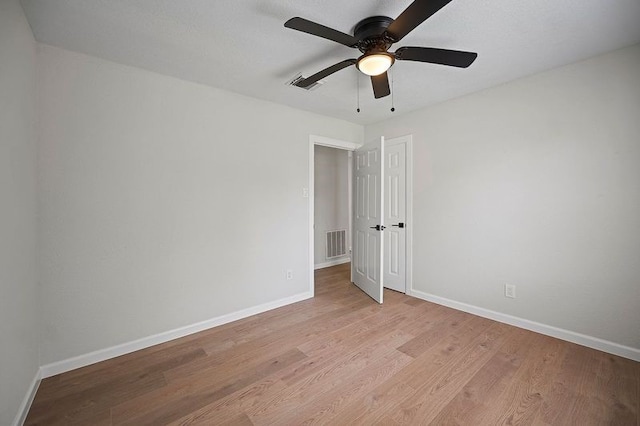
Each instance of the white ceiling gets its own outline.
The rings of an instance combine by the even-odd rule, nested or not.
[[[391,70],[396,113],[390,113],[391,97],[374,100],[368,76],[359,75],[361,113],[356,113],[358,71],[351,67],[325,78],[324,85],[311,92],[284,84],[300,71],[307,76],[346,58],[357,58],[359,51],[317,37],[284,28],[283,23],[291,17],[300,16],[348,33],[359,20],[372,15],[384,15],[395,18],[410,4],[409,0],[91,0],[21,0],[36,39],[40,42],[184,79],[362,124],[370,123],[525,76],[640,42],[640,0],[454,0],[393,47],[391,51],[403,46],[424,46],[474,51],[480,55],[471,68],[463,69],[406,61],[396,63]]]

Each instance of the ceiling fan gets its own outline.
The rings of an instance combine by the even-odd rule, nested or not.
[[[371,76],[374,98],[381,98],[390,94],[387,70],[397,61],[405,60],[431,63],[464,68],[470,66],[477,57],[477,53],[425,47],[400,47],[394,52],[387,51],[391,45],[398,42],[419,25],[450,2],[452,0],[414,0],[395,20],[385,16],[373,16],[360,21],[355,26],[353,36],[299,17],[290,18],[283,26],[330,40],[361,51],[362,55],[356,59],[348,59],[333,65],[293,84],[305,88],[330,75],[354,64],[364,74]]]

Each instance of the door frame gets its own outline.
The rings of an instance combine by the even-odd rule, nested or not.
[[[309,233],[309,290],[311,297],[314,297],[315,285],[314,280],[315,252],[315,234],[314,230],[315,212],[315,195],[314,191],[315,169],[315,145],[317,145],[345,150],[352,152],[364,145],[362,144],[341,140],[315,135],[309,135],[309,176],[307,192],[309,199],[309,221],[308,225]],[[350,227],[352,227],[352,208],[350,204],[349,209],[349,216]],[[352,185],[349,181],[349,198],[352,199]]]
[[[308,224],[309,240],[309,294],[314,298],[315,286],[314,280],[315,252],[314,213],[315,203],[314,197],[315,163],[315,145],[319,145],[329,147],[346,150],[352,152],[364,145],[362,144],[315,135],[309,135],[309,175],[307,193],[309,197],[309,220]],[[413,297],[413,231],[415,224],[413,220],[413,138],[411,134],[392,138],[385,138],[386,142],[403,140],[397,143],[406,143],[406,218],[407,222],[406,243],[406,273],[405,294]],[[349,222],[352,229],[352,205],[349,208],[350,214]],[[349,190],[349,197],[352,198],[352,184],[350,181]]]

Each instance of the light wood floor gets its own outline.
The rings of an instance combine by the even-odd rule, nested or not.
[[[295,425],[317,423],[344,425],[446,424],[479,425],[515,424],[554,425],[639,425],[640,363],[530,332],[385,290],[385,303],[381,307],[349,283],[348,263],[316,272],[316,298],[47,379],[42,382],[25,424],[150,425],[174,424]]]

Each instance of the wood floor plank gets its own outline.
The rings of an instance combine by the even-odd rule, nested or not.
[[[142,405],[139,400],[132,403],[118,405],[112,412],[114,425],[143,425],[166,424],[211,403],[235,392],[270,374],[306,357],[303,353],[297,350],[291,350],[240,374],[223,381],[213,380],[205,380],[205,384],[196,391],[184,394],[181,398],[172,398],[169,404],[157,394],[150,399],[145,397],[146,404]]]
[[[244,413],[242,413],[237,416],[229,420],[217,421],[214,423],[218,426],[252,426],[254,425],[250,418]]]
[[[253,344],[258,339],[266,335],[286,329],[293,324],[299,324],[314,320],[325,318],[332,315],[340,316],[340,313],[353,307],[354,304],[362,303],[362,298],[351,297],[341,299],[341,303],[331,303],[317,304],[306,303],[306,308],[294,311],[286,310],[282,314],[266,320],[249,323],[237,328],[229,328],[225,332],[200,341],[200,346],[206,350],[209,355],[220,353],[242,344]]]
[[[367,424],[398,424],[388,416],[394,412],[394,407],[398,406],[398,401],[403,401],[407,399],[415,393],[415,389],[403,382],[397,382],[392,378],[387,380],[363,396],[352,401],[336,413],[334,420],[338,424],[355,424],[362,423],[362,419],[366,414]]]
[[[82,390],[75,393],[67,393],[59,398],[50,398],[33,405],[27,417],[25,425],[38,424],[58,424],[81,423],[86,422],[97,414],[102,417],[105,410],[120,403],[163,387],[166,382],[161,372],[137,375],[121,377],[114,380],[101,383],[94,387]]]
[[[356,345],[363,341],[375,338],[375,334],[380,334],[382,328],[386,328],[387,332],[390,327],[398,327],[403,320],[407,319],[408,313],[400,307],[392,307],[388,309],[381,310],[376,306],[372,306],[372,310],[364,310],[364,312],[371,313],[363,318],[354,319],[351,323],[345,326],[304,342],[297,346],[302,351],[308,355],[310,355],[318,351],[323,351],[329,348],[346,344]]]
[[[349,263],[315,271],[316,297],[43,380],[28,414],[26,425],[243,425],[284,424],[391,425],[402,424],[467,425],[526,424],[541,425],[640,425],[640,363],[486,319],[384,289],[385,304],[379,305],[351,283]]]
[[[412,394],[416,394],[415,389],[421,388],[425,382],[425,378],[430,377],[476,337],[479,329],[484,329],[492,325],[491,321],[478,317],[470,316],[461,324],[450,322],[443,326],[449,332],[441,333],[442,339],[436,342],[405,368],[399,372],[386,382],[373,391],[374,396],[364,396],[365,400],[369,398],[384,399],[391,399],[390,397],[398,387],[406,384],[414,390]],[[354,424],[368,424],[386,414],[389,410],[398,411],[400,403],[408,399],[400,400],[394,399],[391,404],[380,404],[376,407],[369,406],[365,401],[355,407],[349,407],[352,413],[357,414],[354,418]],[[357,408],[361,410],[356,412]]]
[[[298,424],[305,425],[330,423],[339,411],[351,402],[372,389],[392,376],[410,362],[411,358],[404,354],[395,350],[391,350],[375,362],[344,379],[337,385],[339,392],[331,388],[319,393],[298,406],[295,411],[281,412],[276,418],[266,422],[262,422],[258,419],[252,418],[256,424]]]
[[[363,369],[375,368],[380,359],[395,349],[382,345],[370,350],[369,348],[341,357],[317,371],[293,383],[287,385],[286,389],[280,392],[271,399],[267,398],[260,404],[248,409],[247,413],[252,420],[258,419],[262,422],[277,418],[286,413],[292,412],[296,413],[300,406],[313,399],[328,389],[334,391],[351,380],[353,376]]]
[[[439,310],[430,316],[430,321],[425,321],[422,327],[424,331],[413,339],[397,349],[414,358],[418,357],[422,353],[428,350],[436,342],[442,339],[447,333],[451,333],[466,320],[471,318],[471,315],[463,312],[446,310]]]
[[[257,405],[246,411],[255,424],[290,424],[294,419],[290,416],[295,416],[295,421],[302,421],[305,417],[305,410],[316,411],[324,404],[328,403],[327,399],[348,393],[351,386],[357,381],[358,375],[365,371],[370,371],[373,376],[386,368],[395,371],[407,362],[408,358],[391,347],[380,346],[372,350],[362,350],[346,357],[340,356],[336,362],[329,365],[312,375],[291,385],[271,399],[265,399],[262,404]]]
[[[432,374],[428,375],[429,381],[422,377],[418,378],[414,377],[409,383],[412,387],[416,388],[416,393],[409,399],[400,403],[398,411],[392,417],[401,424],[420,422],[429,424],[439,411],[445,407],[490,358],[495,354],[504,341],[510,331],[508,327],[498,323],[494,323],[481,331],[479,335],[461,350],[450,358],[447,363],[435,369]]]
[[[432,425],[451,424],[482,424],[482,415],[486,410],[500,395],[511,381],[527,356],[535,348],[536,336],[524,330],[514,330],[512,336],[484,366],[438,414],[432,421]],[[514,421],[509,424],[526,424],[519,421]]]
[[[528,355],[522,362],[517,372],[493,401],[486,404],[486,408],[478,413],[478,424],[532,424],[539,413],[544,395],[546,395],[565,355],[565,346],[559,340],[523,331],[529,334],[532,339],[528,344],[530,348]]]
[[[336,369],[343,368],[351,362],[350,368],[368,358],[375,358],[377,353],[385,353],[404,343],[412,337],[401,330],[395,330],[391,323],[387,323],[385,327],[376,327],[377,338],[345,340],[341,341],[339,345],[328,345],[309,352],[309,358],[288,369],[238,393],[235,399],[238,405],[229,400],[209,405],[193,415],[183,419],[184,423],[210,424],[220,418],[224,411],[252,411],[259,410],[264,401],[270,401],[282,395],[285,386],[296,391],[293,387],[298,382],[302,388],[315,381],[314,376],[321,377]],[[396,323],[399,319],[393,314],[389,321]]]
[[[55,386],[48,386],[38,391],[42,402],[46,402],[52,400],[59,401],[63,396],[80,393],[91,390],[102,384],[108,387],[118,380],[124,380],[133,375],[140,377],[146,374],[164,372],[206,357],[205,351],[200,348],[189,347],[186,353],[182,347],[177,351],[172,348],[167,348],[167,350],[150,356],[145,355],[129,363],[124,363],[118,360],[111,366],[108,361],[98,367],[93,365],[73,371],[71,375],[64,375],[56,382]],[[45,379],[42,383],[46,383],[49,379]]]
[[[284,348],[291,349],[302,343],[325,333],[335,328],[340,328],[349,324],[361,313],[359,308],[364,307],[359,304],[354,305],[340,309],[340,316],[335,313],[333,315],[323,314],[303,322],[292,324],[288,327],[265,335],[222,352],[213,354],[205,359],[199,360],[188,365],[178,367],[165,372],[165,377],[171,382],[189,382],[193,376],[227,374],[235,369],[250,368],[252,363],[269,358],[271,354]],[[362,301],[369,305],[368,301]]]
[[[588,395],[592,401],[596,401],[603,406],[602,411],[607,414],[613,424],[632,424],[633,420],[638,418],[640,399],[640,395],[638,392],[638,383],[635,377],[634,365],[633,361],[616,356],[604,353],[600,353],[600,367],[596,373],[597,380],[596,387],[597,391],[593,392]]]
[[[570,420],[586,424],[593,423],[584,411],[586,401],[583,392],[591,393],[596,390],[595,372],[599,363],[596,351],[586,349],[577,345],[569,345],[565,355],[560,369],[556,376],[549,393],[544,398],[538,419],[544,424],[567,424]]]

